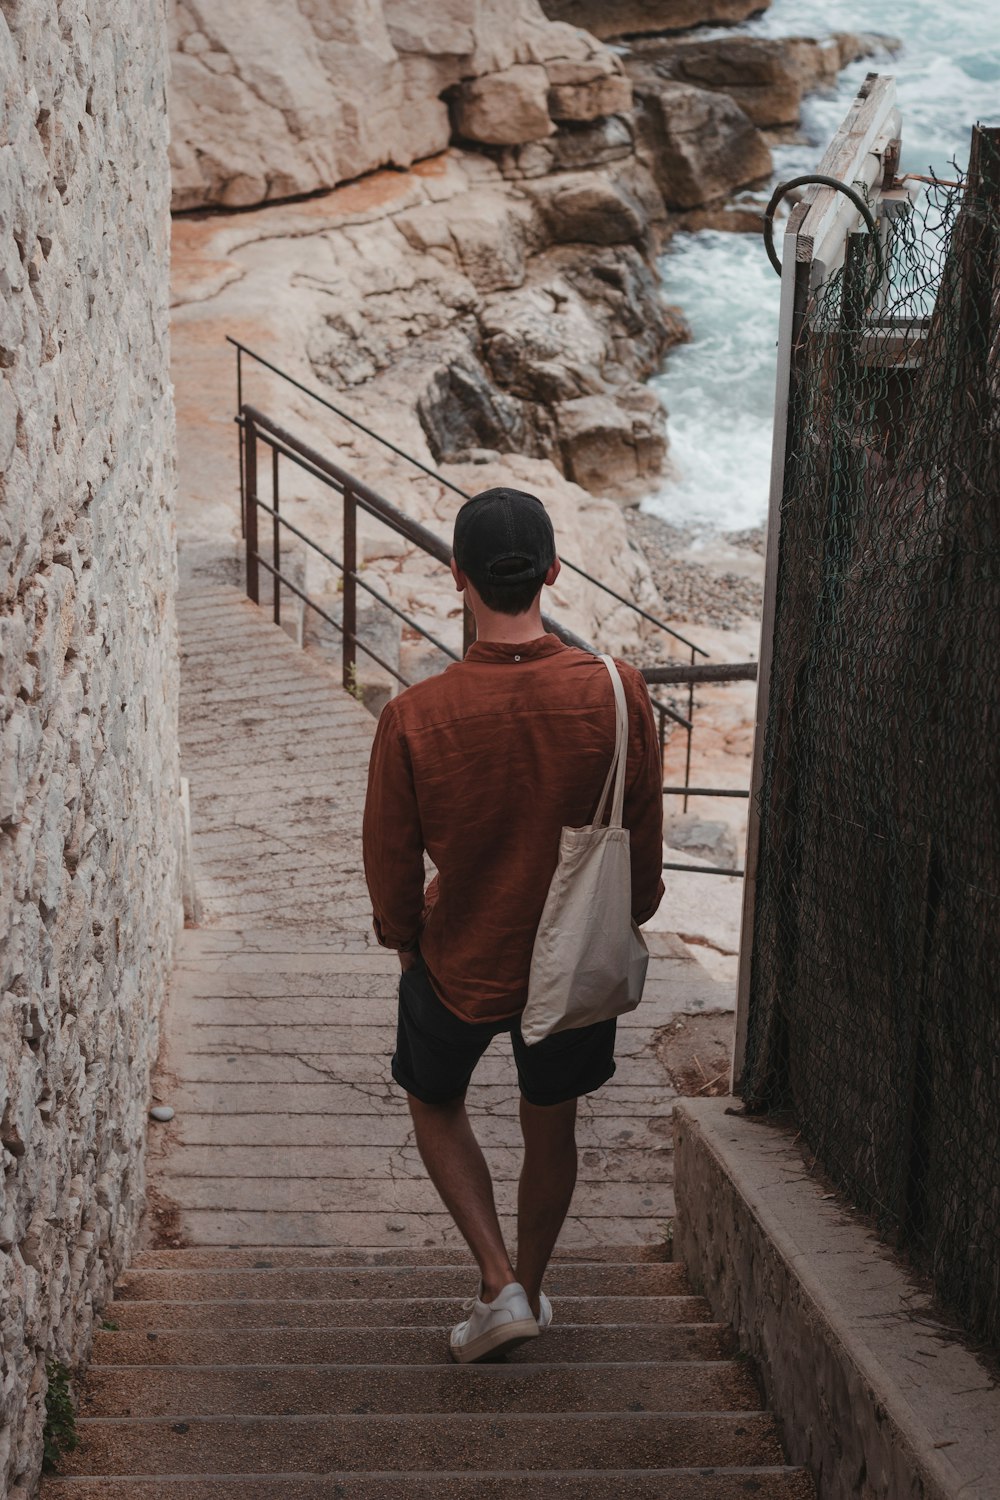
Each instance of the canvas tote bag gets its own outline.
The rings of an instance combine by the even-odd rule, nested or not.
[[[562,829],[558,864],[550,886],[533,947],[527,1002],[520,1024],[525,1043],[532,1044],[557,1031],[590,1025],[635,1009],[640,1002],[648,963],[648,949],[631,916],[630,835],[622,825],[628,741],[626,695],[616,666],[611,656],[601,655],[613,683],[616,715],[616,747],[592,825]],[[603,825],[609,794],[611,799],[608,823]]]

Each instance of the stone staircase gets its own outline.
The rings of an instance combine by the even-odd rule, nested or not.
[[[554,1327],[498,1364],[457,1367],[447,1356],[446,1337],[476,1285],[475,1268],[421,1168],[404,1099],[388,1079],[399,965],[372,941],[358,838],[373,720],[332,676],[230,587],[181,590],[183,763],[190,780],[193,863],[202,917],[179,943],[154,1097],[175,1107],[177,1116],[150,1136],[151,1239],[175,1248],[148,1248],[122,1276],[97,1332],[78,1410],[79,1445],[42,1485],[42,1500],[545,1500],[806,1500],[814,1494],[806,1474],[784,1465],[778,1430],[733,1342],[661,1247],[673,1211],[669,1081],[656,1055],[656,1039],[677,1014],[716,1010],[721,989],[671,934],[656,934],[644,1006],[621,1022],[615,1080],[580,1103],[578,1188],[546,1286],[556,1307]],[[468,1104],[494,1176],[502,1228],[512,1238],[521,1147],[510,1048],[496,1047],[477,1072]]]
[[[736,1356],[730,1332],[712,1321],[706,1301],[692,1294],[682,1266],[635,1247],[560,1254],[547,1280],[557,1319],[550,1330],[500,1363],[460,1367],[448,1361],[444,1339],[476,1282],[463,1251],[158,1250],[146,1253],[123,1277],[97,1337],[79,1416],[80,1445],[42,1488],[43,1500],[301,1500],[513,1500],[554,1496],[583,1500],[804,1500],[815,1494],[804,1471],[785,1467],[775,1419],[764,1411],[752,1369]]]

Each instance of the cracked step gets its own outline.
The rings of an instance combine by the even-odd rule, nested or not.
[[[304,1178],[338,1180],[345,1184],[370,1176],[423,1180],[426,1173],[415,1146],[401,1143],[393,1149],[369,1145],[339,1146],[334,1157],[327,1146],[300,1144],[295,1150],[294,1176]],[[171,1145],[171,1174],[180,1179],[196,1176],[277,1178],[289,1176],[287,1153],[266,1145],[189,1144],[185,1127],[176,1128]],[[580,1152],[578,1180],[580,1184],[610,1180],[638,1183],[673,1182],[673,1154],[647,1137],[647,1145],[593,1148],[585,1145]],[[522,1171],[523,1153],[521,1148],[487,1146],[484,1151],[494,1182],[517,1182]]]

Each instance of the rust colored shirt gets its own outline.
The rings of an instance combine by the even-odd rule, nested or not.
[[[561,828],[591,823],[616,742],[613,690],[607,670],[598,659],[547,634],[526,643],[475,643],[461,662],[405,691],[383,708],[372,749],[364,824],[364,858],[376,934],[381,944],[395,948],[419,946],[436,992],[449,1009],[470,1022],[512,1017],[524,1008],[534,938],[558,857]],[[619,662],[629,713],[629,737],[623,822],[630,829],[633,915],[638,923],[653,915],[662,896],[662,770],[654,718],[643,678],[635,669]],[[438,872],[425,894],[425,850]]]

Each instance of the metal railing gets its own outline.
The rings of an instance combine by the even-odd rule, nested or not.
[[[261,604],[261,569],[272,579],[272,618],[281,625],[283,588],[341,636],[343,684],[348,691],[357,691],[357,661],[359,652],[377,664],[403,687],[410,685],[404,674],[358,634],[358,588],[451,660],[460,660],[457,652],[360,574],[357,521],[359,509],[447,568],[451,557],[450,545],[368,485],[243,399],[242,353],[248,355],[464,498],[467,493],[235,340],[236,349],[242,533],[245,541],[246,591],[252,601]],[[747,790],[694,787],[690,785],[696,685],[756,678],[756,663],[730,665],[698,663],[694,657],[709,654],[674,629],[564,558],[564,565],[687,647],[692,654],[689,664],[640,668],[648,684],[687,687],[687,716],[663,699],[649,695],[657,717],[661,763],[665,755],[667,721],[675,723],[686,735],[684,784],[664,786],[664,794],[680,797],[685,811],[691,796],[749,797]],[[280,460],[285,460],[340,495],[343,503],[341,557],[322,545],[281,511]],[[286,533],[339,572],[343,594],[340,620],[296,581],[282,565],[282,541]],[[568,644],[590,651],[592,645],[544,613],[545,628]],[[742,876],[740,869],[666,862],[664,869]],[[467,608],[463,610],[463,653],[475,638],[475,623]],[[269,469],[270,502],[260,494],[262,468]],[[270,532],[270,559],[262,552],[261,519]],[[259,447],[266,448],[270,461],[262,466]]]
[[[471,494],[376,431],[311,387],[232,336],[227,335],[227,340],[236,350],[237,408],[243,410],[243,359],[245,355],[280,379],[447,489],[466,500],[471,498]],[[560,553],[560,563],[608,596],[665,633],[690,651],[692,666],[698,656],[708,659],[709,653],[667,623],[627,598]],[[244,493],[241,455],[241,495]]]

